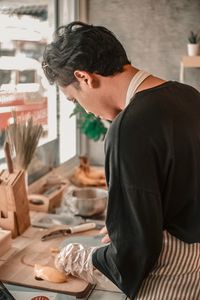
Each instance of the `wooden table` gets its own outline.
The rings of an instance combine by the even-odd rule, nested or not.
[[[40,247],[40,251],[47,251],[47,247],[55,247],[59,245],[62,241],[63,237],[56,238],[51,240],[47,242],[41,242],[40,239],[41,236],[46,233],[47,229],[45,229],[30,227],[20,236],[13,240],[12,247],[4,256],[0,257],[0,270],[7,264],[11,261],[18,263],[18,257],[20,252],[24,249],[28,249],[32,248],[33,252],[37,251],[37,247]],[[124,300],[128,298],[116,288],[111,291],[105,289],[101,287],[95,286],[83,297],[79,299],[98,300],[96,299],[107,300]],[[27,300],[29,299],[27,295],[32,292],[33,293],[41,293],[40,284],[34,288],[23,287],[23,282],[18,282],[18,285],[7,285],[11,293],[13,292],[15,296],[16,300],[25,300],[24,295],[26,293]],[[72,295],[67,295],[62,293],[62,289],[58,291],[58,293],[52,292],[47,288],[46,292],[49,297],[52,296],[48,299],[65,300],[69,300],[77,298]],[[92,230],[83,234],[91,235],[95,235],[98,231]]]

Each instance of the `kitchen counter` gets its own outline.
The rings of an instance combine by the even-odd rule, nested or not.
[[[66,237],[59,237],[53,240],[52,244],[48,242],[43,244],[40,240],[41,236],[45,234],[49,230],[46,228],[42,228],[30,226],[25,232],[16,238],[12,240],[12,246],[10,250],[4,255],[0,257],[0,269],[1,267],[5,275],[6,271],[8,275],[11,273],[7,267],[8,263],[11,262],[16,265],[16,269],[19,269],[23,267],[20,263],[19,259],[15,259],[25,248],[29,248],[29,254],[35,253],[39,247],[41,252],[46,253],[47,249],[51,247],[50,246],[54,248],[61,244]],[[36,286],[32,287],[24,284],[22,280],[20,283],[20,279],[25,277],[34,278],[28,266],[25,270],[23,275],[23,270],[21,270],[21,273],[16,272],[15,277],[17,277],[17,283],[13,284],[14,281],[7,281],[10,283],[5,285],[16,300],[31,300],[33,297],[45,295],[51,300],[69,300],[76,299],[76,297],[62,293],[61,287],[59,291],[53,292],[46,289],[40,289],[40,285],[42,286],[41,281],[37,283],[37,288]],[[78,298],[81,300],[87,300],[85,299],[94,300],[115,300],[124,300],[129,299],[116,288],[116,290],[108,290],[97,285],[92,287],[88,293],[84,298]],[[45,175],[44,177],[36,182],[29,186],[29,190],[33,192],[38,185],[43,183],[46,179]],[[88,235],[95,235],[99,231],[91,230],[81,234],[81,236]],[[38,218],[38,212],[31,211],[31,221],[37,216]],[[104,215],[102,220],[102,217],[94,222],[99,223],[99,222],[104,224]],[[84,219],[81,221],[93,222],[93,220],[88,219]],[[57,173],[63,175],[63,172],[60,171]],[[8,266],[12,269],[12,263]],[[53,172],[54,176],[56,174]],[[78,235],[80,236],[80,232]]]
[[[35,240],[45,233],[47,229],[38,228],[34,227],[29,227],[22,235],[16,238],[12,242],[12,248],[4,255],[0,257],[0,268],[5,263],[6,263],[11,259],[17,255],[17,253],[26,247],[33,244],[33,239]],[[48,291],[41,290],[18,285],[8,284],[6,286],[13,296],[14,296],[16,300],[27,300],[31,299],[35,296],[43,295],[44,297],[45,295],[51,300],[69,300],[76,299],[76,297],[60,293],[56,293]],[[94,286],[84,298],[78,298],[84,300],[88,299],[91,300],[97,300],[95,299],[102,300],[125,300],[128,298],[118,290],[114,291],[111,291],[100,288],[102,287]],[[81,234],[82,235],[94,235],[98,232],[95,230],[91,230]],[[60,243],[64,237],[59,237],[56,241]],[[55,241],[52,245],[55,246]],[[79,235],[80,237],[80,232]]]

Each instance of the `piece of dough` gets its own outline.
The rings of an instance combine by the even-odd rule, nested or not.
[[[34,274],[36,278],[39,278],[48,281],[56,283],[62,283],[67,281],[66,273],[65,275],[64,273],[59,271],[52,267],[40,265],[39,264],[35,264],[34,267]]]

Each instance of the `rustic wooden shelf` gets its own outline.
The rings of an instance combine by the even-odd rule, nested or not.
[[[200,55],[198,56],[183,56],[181,60],[180,67],[180,82],[184,83],[184,69],[187,68],[200,68]]]

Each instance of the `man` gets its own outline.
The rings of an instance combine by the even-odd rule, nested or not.
[[[56,83],[69,100],[79,102],[86,110],[104,119],[112,121],[106,140],[105,149],[105,168],[109,194],[106,224],[110,241],[105,247],[88,249],[80,245],[72,245],[62,250],[56,261],[57,267],[78,276],[93,281],[97,269],[132,299],[149,299],[166,300],[189,299],[198,300],[200,296],[199,278],[200,268],[200,94],[192,87],[168,80],[168,82],[135,68],[129,61],[122,45],[110,31],[103,27],[90,25],[79,22],[74,22],[58,29],[53,42],[47,46],[44,54],[43,69],[50,83]]]

